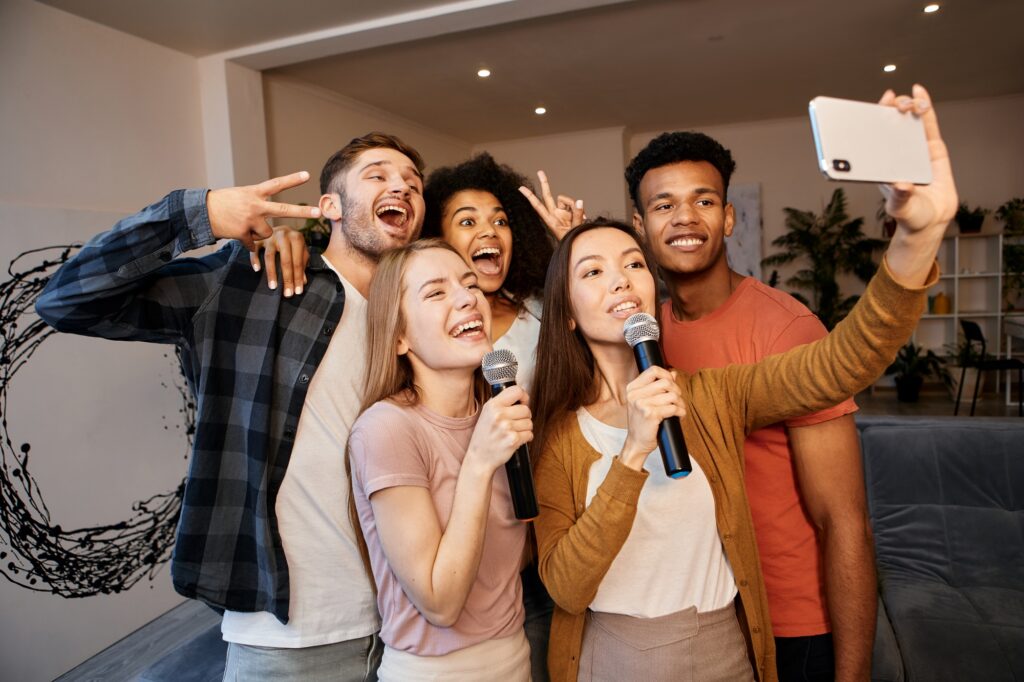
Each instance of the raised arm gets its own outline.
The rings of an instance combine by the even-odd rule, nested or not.
[[[537,171],[538,179],[540,183],[543,201],[537,197],[529,187],[522,186],[518,189],[528,200],[548,228],[552,236],[559,242],[568,231],[586,220],[582,200],[575,200],[571,197],[559,194],[556,200],[551,191],[548,179],[544,171]]]
[[[924,123],[933,169],[933,184],[926,186],[903,184],[882,187],[888,212],[897,219],[897,230],[874,278],[853,311],[826,339],[765,359],[758,364],[699,372],[694,378],[694,390],[706,391],[712,401],[724,392],[739,398],[747,432],[779,421],[829,407],[867,387],[883,372],[912,333],[924,309],[926,289],[937,280],[936,255],[947,226],[954,214],[958,200],[947,151],[939,132],[938,121],[924,87],[914,85],[914,99],[887,92],[880,103],[897,106],[908,115],[919,115]]]
[[[252,243],[252,235],[270,231],[265,219],[270,216],[306,215],[317,209],[273,203],[265,199],[272,193],[305,181],[309,175],[304,173],[271,180],[256,186],[214,190],[178,190],[136,214],[120,221],[110,230],[92,239],[52,277],[35,305],[40,317],[60,331],[110,338],[172,343],[180,341],[195,311],[209,295],[231,253],[225,251],[200,259],[176,259],[179,255],[224,238]]]
[[[923,122],[931,160],[933,179],[931,185],[917,186],[907,183],[879,186],[886,199],[886,212],[897,221],[897,228],[886,254],[886,260],[893,276],[899,283],[912,287],[923,285],[933,266],[943,235],[957,208],[958,198],[947,148],[941,137],[938,121],[928,93],[922,85],[913,85],[913,97],[897,96],[890,90],[883,95],[880,104],[896,107],[907,115],[919,116]]]

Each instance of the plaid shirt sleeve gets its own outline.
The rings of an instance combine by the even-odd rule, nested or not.
[[[120,340],[136,340],[163,343],[177,343],[188,335],[193,317],[217,285],[231,249],[226,249],[202,258],[175,258],[180,254],[215,242],[206,208],[206,190],[177,190],[141,211],[118,222],[112,229],[93,238],[53,275],[37,301],[36,310],[42,319],[59,331]]]

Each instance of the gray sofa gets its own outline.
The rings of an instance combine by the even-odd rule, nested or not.
[[[1024,680],[1024,419],[858,417],[862,445],[870,516],[874,532],[880,587],[879,614],[873,668],[873,680],[974,681]]]

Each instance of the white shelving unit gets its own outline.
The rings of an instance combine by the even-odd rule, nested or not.
[[[1002,354],[1003,338],[1003,270],[1002,257],[1003,233],[982,233],[975,234],[958,234],[945,237],[938,253],[938,261],[942,271],[939,282],[930,294],[930,302],[941,290],[951,301],[951,312],[947,314],[934,314],[930,312],[923,315],[914,335],[915,342],[941,355],[947,353],[947,346],[954,346],[959,339],[961,318],[978,323],[986,339],[988,353],[997,356]]]
[[[930,294],[930,300],[942,290],[951,300],[951,313],[945,314],[925,313],[914,334],[914,341],[940,355],[946,355],[950,348],[956,345],[960,337],[960,319],[975,321],[981,328],[987,343],[987,352],[993,357],[1024,357],[1024,342],[1018,339],[1014,345],[1007,335],[1010,331],[1003,322],[1009,317],[1016,334],[1024,323],[1024,310],[1004,311],[1003,282],[1003,253],[1004,237],[1003,233],[983,232],[976,234],[958,234],[945,237],[937,257],[942,271],[939,282]],[[1016,404],[1016,399],[1011,400],[1011,383],[1017,378],[999,373],[996,379],[996,390],[1005,392],[1007,404]],[[1005,237],[1018,243],[1021,236]]]

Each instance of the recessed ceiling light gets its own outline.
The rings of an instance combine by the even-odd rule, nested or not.
[[[940,8],[940,4],[933,4],[926,5],[923,9],[924,13],[932,13],[937,12]]]
[[[888,64],[883,67],[883,71],[887,73],[895,72],[896,68],[897,68],[895,64]]]
[[[478,77],[483,78],[487,78],[491,75],[491,71],[490,70],[485,68],[481,68],[477,73]]]
[[[540,115],[544,115],[547,111],[545,107],[541,106],[539,106],[534,109],[535,114]]]

